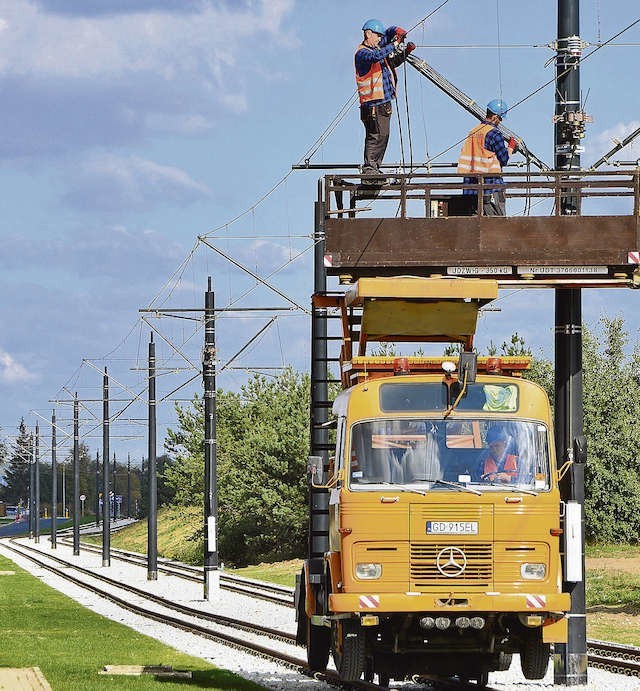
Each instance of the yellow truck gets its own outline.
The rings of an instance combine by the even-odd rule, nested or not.
[[[521,377],[528,358],[477,358],[471,349],[479,308],[498,295],[495,282],[472,279],[362,279],[331,304],[342,312],[344,329],[341,362],[343,390],[334,401],[335,449],[327,470],[319,456],[309,458],[310,486],[328,491],[328,548],[322,557],[306,560],[296,591],[299,642],[305,644],[311,669],[325,670],[331,652],[338,672],[345,681],[377,678],[380,684],[413,676],[453,676],[487,685],[489,672],[510,668],[512,653],[519,653],[524,678],[541,679],[547,670],[551,643],[566,642],[570,596],[562,591],[562,512],[549,399],[542,387]],[[367,341],[449,341],[464,344],[460,357],[384,357],[366,355]],[[360,323],[359,354],[355,356],[351,318],[356,312]]]

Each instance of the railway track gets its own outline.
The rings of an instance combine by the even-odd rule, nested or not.
[[[245,595],[288,607],[294,608],[293,589],[281,585],[265,583],[228,574],[222,571],[219,573],[221,589]],[[158,558],[158,571],[194,582],[203,582],[203,568],[177,562],[163,558]],[[126,562],[146,567],[147,561],[146,555],[125,550],[112,548],[110,551],[111,557]],[[101,548],[90,543],[80,542],[81,550],[97,553],[101,553]],[[70,540],[65,538],[60,541],[70,545]]]
[[[627,676],[640,676],[640,648],[596,640],[588,640],[588,666]],[[293,607],[293,590],[284,586],[256,581],[220,572],[220,587],[225,590],[289,607]],[[163,558],[158,560],[158,571],[191,581],[202,582],[202,568],[176,562]],[[146,567],[146,555],[119,549],[111,549],[111,556],[116,559]],[[80,549],[100,554],[101,549],[94,544],[83,542]],[[446,684],[455,684],[451,688],[465,688],[457,682],[446,681]],[[444,689],[445,681],[441,680],[437,683]]]
[[[366,682],[343,683],[335,672],[328,670],[323,674],[311,672],[304,659],[293,654],[269,647],[270,642],[281,641],[295,648],[295,636],[288,633],[240,620],[195,609],[147,592],[132,585],[123,583],[81,567],[59,557],[44,553],[39,549],[11,541],[9,545],[6,541],[1,544],[8,550],[15,553],[62,578],[127,610],[151,620],[181,629],[190,633],[217,641],[229,646],[270,660],[286,666],[302,674],[325,682],[335,687],[358,690],[369,690],[383,688],[378,685]],[[220,630],[220,626],[241,630],[261,638],[261,643]],[[155,605],[155,610],[116,594],[114,590],[132,594]],[[216,629],[185,618],[186,616],[217,624]],[[111,591],[90,582],[91,579],[108,584]],[[71,574],[70,567],[90,580],[85,580]],[[166,612],[171,611],[182,614],[182,618]]]
[[[378,690],[384,687],[365,681],[345,683],[331,669],[324,673],[310,672],[305,660],[288,653],[268,648],[268,642],[277,641],[295,647],[295,636],[286,632],[221,615],[210,613],[172,601],[139,588],[79,566],[68,560],[33,547],[10,540],[1,543],[6,549],[23,557],[74,584],[140,616],[207,638],[221,642],[226,645],[282,664],[300,673],[342,689],[365,690]],[[478,690],[478,685],[452,679],[421,679],[419,688],[458,691]],[[218,628],[214,629],[197,622],[167,614],[167,610],[189,617],[245,632],[267,639],[267,643],[251,641],[223,631]],[[156,608],[152,609],[116,594],[113,590],[122,591],[153,604]],[[89,581],[93,580],[109,586],[112,590],[107,590]],[[79,578],[70,573],[71,569],[86,578]],[[485,691],[491,691],[491,687],[487,686]]]
[[[587,640],[589,666],[628,676],[635,676],[640,677],[640,648],[626,645],[594,640]]]

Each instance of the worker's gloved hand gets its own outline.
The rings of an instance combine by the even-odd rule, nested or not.
[[[407,31],[401,27],[395,27],[394,39],[398,42],[403,42],[407,34]]]
[[[518,149],[518,144],[517,140],[513,137],[511,137],[508,142],[508,148],[512,150],[511,151],[515,153]]]
[[[413,42],[408,42],[406,45],[406,55],[408,55],[415,50],[416,46]]]

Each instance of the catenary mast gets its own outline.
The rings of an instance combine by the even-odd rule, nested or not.
[[[557,288],[555,292],[555,422],[556,444],[560,464],[574,460],[575,447],[583,438],[581,288]],[[580,101],[580,63],[582,44],[579,34],[579,0],[558,0],[558,20],[556,70],[554,153],[555,170],[571,172],[580,170],[580,157],[585,120]],[[587,680],[586,617],[584,571],[584,535],[582,535],[582,576],[573,576],[565,581],[563,589],[571,593],[571,610],[568,620],[568,643],[555,645],[554,683],[569,686],[585,684]],[[559,485],[563,502],[569,503],[584,516],[584,463],[573,463]],[[580,214],[580,199],[570,193],[561,198],[561,215]]]

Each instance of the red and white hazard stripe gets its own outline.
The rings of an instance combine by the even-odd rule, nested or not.
[[[546,607],[546,597],[541,595],[527,595],[526,598],[527,608],[540,609]]]
[[[628,254],[628,262],[629,264],[633,264],[640,265],[640,251],[629,251]]]
[[[332,255],[330,254],[325,254],[324,257],[324,267],[327,268],[331,268],[333,264]]]
[[[364,595],[359,597],[359,603],[361,608],[377,608],[380,604],[380,600],[379,596],[375,595],[367,595],[369,596]]]

